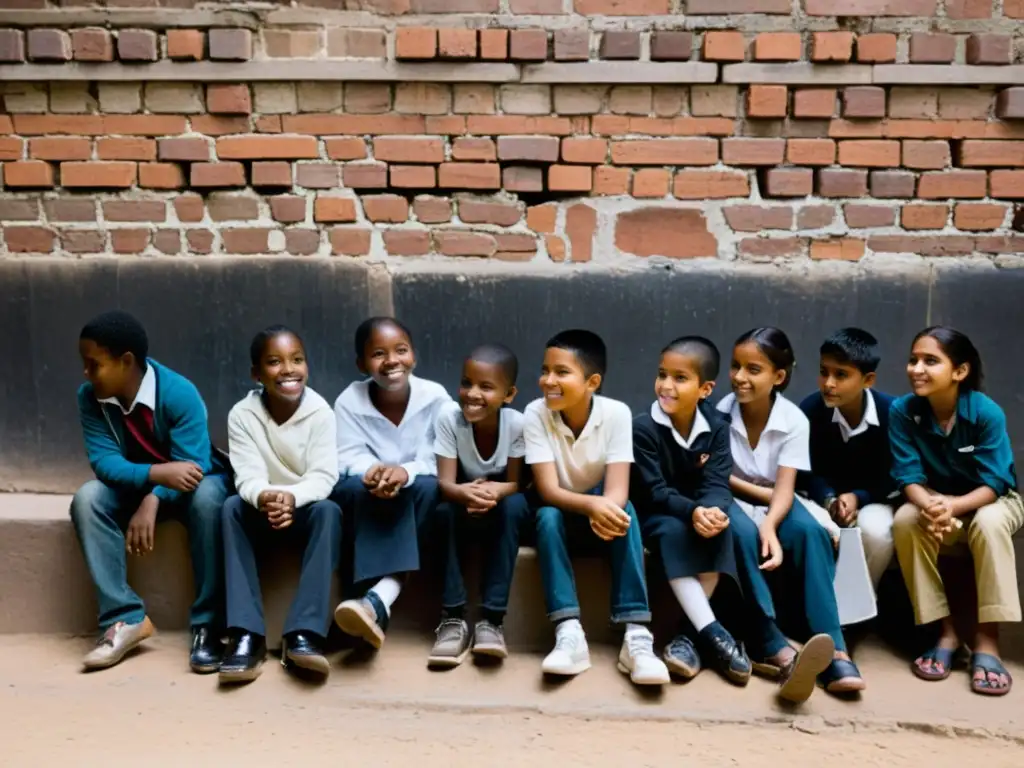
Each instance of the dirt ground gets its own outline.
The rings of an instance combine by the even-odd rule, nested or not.
[[[562,768],[577,766],[783,766],[799,767],[838,764],[872,767],[984,765],[988,768],[1024,766],[1024,739],[957,736],[953,727],[943,736],[880,722],[839,721],[817,714],[795,718],[770,713],[757,724],[698,722],[656,705],[599,712],[571,702],[555,712],[535,707],[503,690],[525,674],[509,668],[485,681],[491,697],[477,706],[470,697],[456,707],[421,694],[418,669],[422,664],[396,647],[381,663],[362,680],[339,664],[327,685],[312,686],[285,675],[279,664],[267,662],[263,676],[249,687],[228,691],[218,690],[215,678],[193,676],[184,671],[184,638],[163,636],[147,650],[112,670],[84,676],[76,668],[86,640],[22,637],[0,639],[0,766],[69,766],[291,766],[517,766],[555,762]],[[421,678],[434,686],[465,688],[471,698],[475,671],[469,668]],[[590,680],[608,691],[626,681],[594,669]],[[1013,694],[1004,706],[1019,708]]]

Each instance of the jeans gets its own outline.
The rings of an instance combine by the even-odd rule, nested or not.
[[[86,564],[96,589],[100,629],[104,630],[117,622],[140,623],[146,615],[143,601],[127,583],[127,558],[124,531],[147,492],[134,489],[116,489],[93,479],[81,487],[73,497],[70,513]],[[223,617],[223,580],[221,522],[221,509],[231,490],[230,480],[225,475],[207,475],[193,493],[181,495],[180,500],[170,505],[160,504],[159,519],[169,515],[181,519],[187,527],[196,594],[190,610],[190,622],[193,627],[205,625],[221,626]]]
[[[588,518],[580,514],[564,512],[553,506],[541,506],[536,512],[537,546],[548,616],[553,621],[580,617],[580,611],[569,550],[570,543],[577,543],[601,551],[609,557],[612,577],[611,604],[611,619],[613,623],[648,623],[651,617],[645,579],[644,554],[638,517],[631,503],[627,502],[624,509],[630,515],[631,523],[627,533],[608,542],[601,541],[591,529]]]
[[[341,510],[333,501],[321,500],[295,510],[292,525],[280,531],[272,529],[264,514],[247,504],[239,496],[232,496],[223,506],[223,534],[224,538],[227,603],[227,629],[238,629],[264,636],[266,632],[254,544],[267,545],[274,541],[300,539],[305,544],[299,584],[284,625],[284,635],[303,630],[325,638],[331,622],[331,607],[330,603],[332,580],[339,561],[341,546]]]

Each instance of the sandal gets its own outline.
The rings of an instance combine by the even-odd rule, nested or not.
[[[833,658],[830,664],[818,675],[818,682],[827,692],[835,694],[852,694],[863,690],[866,686],[856,665],[852,660]],[[852,680],[840,688],[836,684],[843,680]]]
[[[693,678],[701,671],[701,659],[696,649],[690,639],[681,634],[676,637],[665,647],[662,657],[670,672],[688,680]]]
[[[816,678],[828,667],[833,658],[835,648],[833,639],[824,633],[810,638],[781,672],[781,680],[777,695],[784,700],[794,704],[800,704],[807,700],[814,691]]]
[[[978,694],[989,696],[1003,696],[1010,692],[1013,682],[1012,677],[999,658],[991,654],[976,652],[971,655],[970,665],[972,674],[971,690]],[[990,675],[1002,675],[1006,677],[1007,683],[1005,687],[989,680]],[[975,676],[979,670],[984,672],[985,676],[979,679]]]
[[[912,671],[918,678],[928,681],[939,681],[947,679],[951,675],[953,660],[956,650],[937,646],[922,655],[912,663]],[[932,665],[930,670],[923,669],[921,664],[929,660]],[[942,672],[934,671],[936,664],[942,664]]]
[[[699,641],[704,652],[703,657],[711,661],[714,668],[728,680],[736,685],[745,686],[749,681],[752,670],[751,662],[742,648],[728,631],[719,622],[714,622],[702,630],[699,634]]]

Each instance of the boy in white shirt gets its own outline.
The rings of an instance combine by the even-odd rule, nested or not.
[[[525,451],[522,414],[506,406],[516,397],[517,356],[501,344],[486,344],[474,349],[465,361],[459,387],[459,403],[445,403],[437,420],[434,449],[437,457],[439,488],[449,512],[443,516],[456,521],[450,532],[446,572],[446,596],[459,598],[454,605],[447,604],[428,663],[437,667],[453,667],[462,662],[470,649],[470,632],[465,617],[466,596],[459,557],[460,539],[473,538],[482,545],[481,617],[472,634],[473,655],[502,659],[508,656],[502,628],[518,552],[521,524],[529,514],[529,505],[520,490]]]
[[[304,537],[305,549],[298,589],[285,622],[282,658],[284,664],[327,675],[331,668],[321,648],[330,624],[330,588],[340,555],[341,509],[328,498],[338,477],[335,455],[335,423],[329,404],[306,384],[308,370],[303,343],[296,334],[283,326],[273,326],[257,335],[251,345],[252,377],[262,385],[231,408],[228,421],[230,455],[238,494],[225,501],[223,512],[228,627],[231,640],[219,672],[221,683],[247,682],[257,678],[266,655],[265,628],[254,544],[278,541],[287,535]]]
[[[541,505],[536,511],[537,545],[549,618],[556,624],[556,646],[541,664],[544,673],[571,677],[590,668],[589,650],[579,618],[580,612],[569,553],[569,542],[595,545],[602,542],[612,564],[611,620],[626,627],[617,666],[637,684],[661,685],[670,681],[666,665],[654,654],[644,567],[643,547],[637,514],[628,500],[630,471],[633,458],[631,412],[625,404],[596,394],[606,371],[606,347],[598,335],[582,329],[561,332],[547,342],[539,384],[544,397],[529,404],[523,416],[527,463],[531,465]]]

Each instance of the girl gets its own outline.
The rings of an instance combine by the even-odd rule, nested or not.
[[[1017,491],[1013,454],[1002,409],[982,392],[983,374],[980,355],[966,335],[947,327],[933,326],[917,334],[912,345],[907,371],[913,393],[895,400],[891,411],[890,436],[894,460],[892,474],[907,499],[895,518],[894,537],[899,564],[912,599],[917,625],[941,620],[941,636],[936,646],[913,662],[913,672],[924,680],[943,680],[950,675],[953,656],[960,644],[937,564],[940,547],[966,541],[974,560],[978,606],[977,626],[972,647],[972,690],[978,694],[1000,696],[1009,692],[1013,681],[999,658],[998,623],[1022,620],[1011,537],[1024,524],[1024,503]]]
[[[331,668],[322,650],[330,622],[330,591],[340,555],[341,513],[338,505],[328,499],[337,480],[335,422],[328,402],[306,386],[308,370],[303,342],[295,333],[282,326],[273,326],[255,336],[250,349],[253,377],[261,386],[232,407],[228,420],[230,456],[238,494],[225,502],[222,516],[227,594],[227,623],[232,640],[220,670],[220,682],[244,682],[257,678],[266,655],[265,628],[254,544],[278,542],[287,537],[300,537],[306,543],[299,585],[284,626],[283,663],[326,675]]]
[[[744,333],[734,345],[730,376],[733,393],[720,402],[717,409],[729,415],[733,471],[729,484],[744,515],[734,514],[730,520],[737,543],[740,573],[746,593],[754,597],[764,635],[760,640],[768,664],[754,662],[755,671],[774,672],[776,667],[789,668],[795,653],[773,622],[772,594],[797,600],[799,622],[813,634],[802,653],[813,654],[820,663],[801,665],[816,674],[821,685],[831,693],[850,693],[866,688],[857,667],[847,654],[834,591],[835,565],[833,541],[826,528],[794,494],[798,470],[809,470],[809,422],[799,408],[782,395],[789,383],[795,361],[791,344],[783,331],[768,326]]]
[[[356,330],[355,343],[358,370],[369,378],[350,384],[337,399],[334,409],[337,421],[339,471],[344,478],[337,491],[342,508],[353,514],[355,534],[353,576],[355,583],[377,581],[363,598],[343,601],[335,610],[335,621],[344,632],[362,638],[379,650],[383,642],[392,604],[400,594],[403,574],[420,569],[419,535],[424,534],[427,524],[441,519],[441,512],[434,514],[438,499],[434,445],[434,427],[439,409],[452,400],[441,385],[413,376],[416,359],[410,331],[394,318],[376,317],[364,321]],[[445,591],[443,607],[460,606],[461,596],[450,597]],[[438,541],[447,542],[447,529],[436,536]]]

